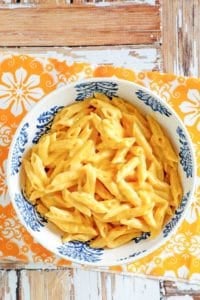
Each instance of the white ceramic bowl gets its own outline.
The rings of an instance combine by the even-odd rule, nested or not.
[[[22,223],[33,237],[46,248],[57,255],[75,262],[91,265],[105,266],[121,264],[136,260],[148,254],[163,244],[175,231],[183,219],[186,211],[191,202],[195,184],[195,162],[194,155],[190,138],[183,124],[177,115],[165,102],[148,90],[140,86],[130,82],[113,78],[95,78],[68,85],[53,92],[45,97],[25,116],[17,130],[14,137],[10,148],[8,160],[7,177],[8,187],[11,199],[18,216]],[[184,192],[184,195],[179,207],[175,212],[171,219],[156,238],[150,239],[150,233],[145,233],[126,244],[120,247],[113,249],[93,249],[86,243],[75,241],[62,244],[60,237],[42,217],[38,214],[33,206],[27,202],[22,193],[20,182],[20,169],[22,158],[25,153],[50,127],[55,114],[59,111],[61,107],[68,105],[76,101],[81,101],[85,98],[93,95],[94,92],[102,92],[109,96],[119,96],[131,102],[145,114],[153,114],[156,119],[165,129],[179,155],[179,169]]]

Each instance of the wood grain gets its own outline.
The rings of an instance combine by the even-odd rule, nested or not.
[[[21,300],[32,300],[36,299],[40,300],[45,300],[47,299],[52,300],[56,299],[63,300],[74,299],[74,288],[72,278],[72,274],[73,270],[59,271],[60,270],[52,271],[28,271],[22,270],[20,278],[20,294],[19,296]]]
[[[164,71],[169,72],[173,72],[176,74],[188,76],[200,76],[200,30],[199,32],[200,24],[200,0],[192,0],[188,1],[184,0],[163,0],[162,3],[162,48],[164,67]]]
[[[96,45],[139,44],[152,44],[159,41],[160,35],[160,25],[159,6],[129,4],[117,5],[107,7],[78,5],[60,6],[51,5],[47,8],[40,7],[38,8],[21,8],[13,10],[9,9],[0,9],[0,46],[64,46]],[[15,23],[13,31],[13,19]]]
[[[82,270],[74,269],[75,270],[57,271],[32,271],[22,270],[20,276],[20,292],[19,296],[21,300],[47,299],[52,300],[56,299],[63,300],[84,300],[88,299],[95,300],[119,300],[123,299],[152,300],[160,300],[160,295],[159,282],[157,281],[148,279],[144,281],[143,279],[120,275],[116,275],[107,273],[102,273],[91,271],[90,272]]]
[[[17,299],[17,286],[18,276],[18,272],[14,270],[7,271],[3,270],[0,270],[0,299],[3,300],[13,300]]]

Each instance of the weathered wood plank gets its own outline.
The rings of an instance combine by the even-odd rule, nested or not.
[[[65,4],[70,2],[74,4],[76,3],[81,4],[79,3],[84,3],[93,2],[91,3],[100,2],[124,2],[128,1],[132,3],[143,4],[148,4],[153,5],[157,4],[159,0],[107,0],[103,1],[95,0],[88,1],[90,0],[71,0],[73,1],[65,0],[0,0],[0,3],[27,3],[38,5],[39,4],[50,4],[55,3],[56,5],[59,3]]]
[[[122,5],[118,4],[111,6],[94,6],[78,5],[58,6],[52,5],[47,8],[42,7],[36,8],[0,9],[0,46],[60,46],[65,45],[69,46],[88,45],[147,44],[152,44],[159,41],[160,35],[160,23],[159,6],[145,5],[140,5],[127,3]],[[13,30],[13,19],[15,26],[15,30]]]
[[[63,300],[70,300],[74,299],[74,285],[72,275],[73,270],[69,270],[62,271],[60,270],[48,271],[41,271],[37,270],[33,271],[22,270],[20,278],[20,296],[19,296],[21,300],[34,300],[32,299],[52,300],[56,299]],[[77,288],[78,290],[78,285]]]
[[[84,47],[69,48],[59,47],[61,48],[53,47],[40,47],[28,48],[24,47],[18,48],[10,48],[9,49],[0,48],[0,53],[15,53],[19,54],[20,53],[33,55],[41,57],[56,57],[61,60],[69,58],[69,60],[73,59],[77,61],[85,61],[89,62],[93,64],[114,64],[114,65],[128,68],[133,69],[138,72],[146,70],[147,71],[157,70],[158,71],[162,71],[162,66],[161,55],[159,46],[154,46],[140,45],[138,46],[112,46],[112,48],[108,46]]]
[[[131,276],[108,274],[102,273],[102,277],[106,276],[105,277],[104,282],[105,282],[102,286],[106,289],[105,293],[107,296],[106,300],[113,300],[111,299],[117,300],[126,299],[149,300],[160,300],[160,294],[159,281],[148,279],[136,277],[129,277]],[[103,291],[103,288],[100,289]]]
[[[162,2],[162,47],[164,67],[164,71],[169,72],[173,72],[180,75],[191,76],[200,76],[200,30],[199,32],[200,24],[200,0],[192,0],[188,1],[182,0],[166,0]]]
[[[77,269],[72,270],[42,271],[32,271],[22,270],[20,277],[20,299],[23,300],[41,299],[46,300],[62,299],[78,300],[92,299],[99,300],[113,300],[111,299],[119,300],[123,299],[152,300],[160,300],[159,281],[147,279],[129,277],[129,276],[118,275],[88,271]]]
[[[200,300],[200,285],[189,284],[185,283],[166,281],[161,284],[162,288],[159,288],[159,281],[143,278],[111,274],[103,272],[103,273],[74,269],[67,269],[65,270],[11,270],[7,271],[3,270],[0,271],[0,299],[5,300],[13,300],[17,299],[24,300],[40,299],[47,300],[55,299],[68,300],[97,299],[108,300],[134,299],[141,300],[157,300],[161,299],[170,300],[180,300],[184,299],[189,300]]]
[[[13,300],[17,299],[17,272],[14,270],[7,271],[3,270],[1,270],[0,273],[0,299],[3,300]]]
[[[102,289],[105,289],[105,286],[102,287],[101,282],[101,276],[100,272],[90,271],[89,271],[74,269],[73,271],[73,275],[74,295],[74,300],[78,299],[82,300],[85,299],[89,299],[102,300]]]
[[[178,282],[169,281],[165,281],[164,283],[163,281],[162,290],[163,292],[166,297],[173,297],[178,295],[183,297],[183,296],[187,295],[193,297],[193,299],[200,299],[200,284],[193,284]]]

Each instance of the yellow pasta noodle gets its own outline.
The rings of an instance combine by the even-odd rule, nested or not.
[[[151,232],[151,236],[158,234],[180,203],[183,191],[178,170],[178,157],[170,141],[165,132],[153,117],[144,115],[130,103],[117,97],[110,98],[100,93],[95,93],[93,97],[71,105],[62,109],[55,117],[49,132],[42,136],[37,144],[32,147],[23,160],[22,184],[24,192],[29,201],[34,204],[39,213],[56,226],[59,231],[64,243],[73,240],[88,241],[92,247],[103,247],[114,248],[130,241],[135,237],[140,236],[142,232]]]

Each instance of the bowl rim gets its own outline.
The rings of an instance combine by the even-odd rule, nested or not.
[[[54,90],[40,99],[33,107],[31,110],[26,113],[19,123],[17,128],[14,134],[10,145],[7,159],[6,176],[6,181],[11,202],[15,210],[16,214],[19,219],[21,223],[29,233],[38,243],[55,255],[64,259],[69,260],[75,263],[86,265],[102,267],[108,266],[121,265],[129,263],[134,262],[152,253],[159,248],[165,244],[170,238],[174,234],[175,234],[181,225],[184,219],[189,207],[193,201],[193,197],[195,192],[196,187],[197,175],[197,166],[195,154],[193,145],[192,140],[186,127],[182,120],[173,108],[165,101],[159,96],[149,89],[132,81],[127,80],[119,78],[114,76],[110,77],[92,77],[84,79],[80,79],[76,81],[62,86]],[[29,228],[24,221],[22,216],[17,206],[15,201],[11,195],[12,186],[11,177],[9,169],[11,165],[11,159],[13,151],[14,146],[17,138],[22,127],[26,122],[30,120],[31,115],[38,111],[41,105],[43,108],[43,102],[47,102],[49,98],[55,97],[58,93],[69,89],[74,87],[79,84],[90,82],[97,82],[99,81],[114,81],[117,83],[128,84],[126,85],[134,86],[138,89],[141,89],[158,100],[160,102],[169,109],[170,112],[174,115],[178,122],[184,130],[184,133],[188,142],[192,160],[193,168],[193,172],[192,181],[191,185],[190,192],[187,203],[181,216],[174,228],[170,232],[167,237],[163,238],[154,245],[148,249],[142,252],[136,256],[131,258],[127,258],[124,262],[117,261],[105,263],[100,261],[96,262],[87,262],[76,259],[63,255],[58,252],[53,251],[50,246],[46,245],[46,242],[38,237],[37,233],[36,233]],[[183,181],[180,182],[183,184]]]

